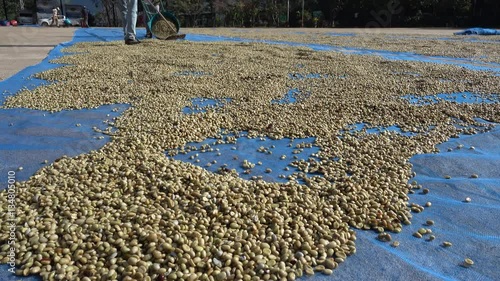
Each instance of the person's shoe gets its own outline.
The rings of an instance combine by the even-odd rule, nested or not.
[[[146,34],[146,38],[152,38],[152,33],[151,32],[147,32]]]
[[[126,39],[125,42],[126,45],[133,45],[141,43],[139,40],[135,39]]]

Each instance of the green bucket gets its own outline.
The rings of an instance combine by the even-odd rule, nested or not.
[[[167,11],[163,11],[162,14],[165,18],[168,21],[174,24],[175,28],[175,32],[178,33],[180,28],[180,24],[178,19],[171,13]],[[168,38],[164,38],[162,35],[156,34],[154,33],[153,28],[158,21],[162,21],[163,19],[159,14],[155,14],[148,23],[147,22],[149,28],[155,36],[156,37],[163,40]]]

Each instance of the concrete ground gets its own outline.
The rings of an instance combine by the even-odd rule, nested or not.
[[[15,74],[25,68],[38,63],[46,57],[49,51],[62,42],[72,41],[75,28],[62,28],[20,27],[0,27],[0,81],[4,80]]]

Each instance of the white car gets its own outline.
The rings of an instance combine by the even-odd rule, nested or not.
[[[80,21],[81,23],[82,18],[76,18],[66,17],[71,21],[71,25],[74,26],[80,26]]]
[[[45,27],[50,26],[52,22],[52,18],[42,18],[38,20],[38,25]],[[59,15],[58,18],[59,26],[64,26],[64,22],[66,18],[65,17],[64,15]]]

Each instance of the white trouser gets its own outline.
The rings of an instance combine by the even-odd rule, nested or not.
[[[120,5],[121,15],[122,13],[123,28],[125,40],[129,39],[134,40],[136,39],[136,33],[137,11],[137,0],[119,0],[118,3]]]

